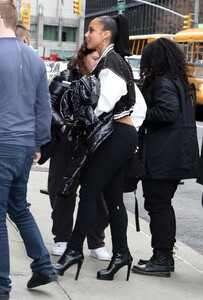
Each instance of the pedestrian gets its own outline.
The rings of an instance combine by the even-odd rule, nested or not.
[[[16,37],[20,38],[20,40],[21,38],[23,42],[29,46],[30,44],[30,32],[25,26],[18,24],[17,23],[15,30]]]
[[[30,33],[29,31],[25,26],[21,25],[17,24],[19,25],[16,25],[15,32],[16,37],[20,38],[23,42],[29,46],[30,42]],[[29,201],[27,204],[28,207],[32,205],[31,204]]]
[[[140,144],[140,151],[146,170],[146,174],[142,179],[143,196],[145,200],[144,206],[150,217],[151,245],[153,249],[153,256],[148,260],[140,260],[137,265],[133,266],[132,271],[139,274],[166,277],[170,277],[171,273],[174,269],[173,247],[176,241],[176,224],[175,213],[172,204],[172,200],[181,179],[196,178],[199,155],[196,127],[194,114],[192,106],[191,92],[187,77],[186,59],[178,46],[171,40],[164,38],[160,38],[145,47],[142,55],[140,72],[143,83],[142,91],[147,105],[147,111],[145,120],[139,130]]]
[[[76,203],[77,190],[79,186],[79,178],[77,178],[72,189],[66,197],[59,194],[56,187],[58,187],[73,156],[74,142],[67,139],[67,129],[64,122],[60,116],[60,105],[61,97],[65,89],[62,85],[62,81],[67,81],[69,82],[80,79],[84,75],[90,75],[99,58],[98,53],[93,49],[87,49],[86,44],[83,43],[77,53],[69,63],[68,65],[68,69],[61,72],[60,76],[56,76],[51,82],[49,87],[51,95],[53,111],[52,126],[52,132],[56,141],[53,151],[50,158],[48,182],[48,192],[50,199],[52,210],[52,218],[53,222],[52,231],[55,243],[51,251],[51,255],[57,255],[61,256],[65,250],[73,228],[73,216]],[[105,237],[104,230],[108,225],[108,212],[103,199],[98,202],[97,219],[94,225],[87,235],[87,241],[91,256],[100,260],[110,260],[110,256],[105,247],[104,239]]]
[[[32,259],[31,268],[33,273],[31,279],[27,282],[27,287],[31,288],[46,284],[56,280],[57,278],[55,271],[51,263],[49,253],[44,243],[37,225],[27,205],[27,186],[30,170],[33,162],[36,163],[40,157],[40,147],[50,139],[51,108],[45,68],[44,64],[40,57],[21,40],[15,37],[15,28],[17,20],[17,11],[12,1],[0,1],[0,53],[1,59],[0,70],[1,74],[0,83],[0,101],[2,109],[0,111],[0,229],[0,299],[8,300],[11,289],[9,253],[9,246],[6,222],[6,214],[15,223],[22,237],[26,250],[28,256]]]
[[[135,103],[135,93],[133,75],[130,67],[124,57],[130,54],[129,45],[129,30],[127,18],[122,14],[113,17],[109,16],[98,17],[92,20],[85,35],[85,39],[88,49],[96,49],[100,56],[100,58],[93,72],[100,81],[100,90],[98,102],[93,106],[94,112],[91,119],[98,120],[95,126],[91,124],[87,139],[89,143],[89,159],[86,164],[82,175],[80,193],[79,192],[80,199],[76,223],[68,243],[66,250],[55,266],[57,273],[61,276],[73,263],[78,265],[75,279],[78,279],[79,271],[84,259],[82,250],[84,240],[94,220],[97,202],[102,192],[102,194],[107,204],[112,238],[113,250],[112,248],[113,255],[107,269],[102,270],[97,273],[97,278],[103,280],[113,280],[115,272],[127,265],[127,281],[128,279],[132,261],[132,257],[128,248],[127,239],[127,225],[128,223],[126,210],[123,200],[123,192],[126,162],[133,156],[137,146],[137,132],[130,117],[132,111]]]

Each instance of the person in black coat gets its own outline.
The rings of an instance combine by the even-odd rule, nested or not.
[[[166,277],[170,277],[171,271],[174,271],[174,260],[172,255],[172,251],[175,243],[176,227],[176,221],[172,201],[178,185],[181,179],[197,178],[199,153],[195,120],[192,105],[190,89],[186,73],[186,62],[183,54],[176,44],[172,41],[164,38],[161,38],[145,46],[141,61],[141,77],[143,81],[143,86],[142,91],[146,101],[147,107],[146,118],[139,131],[140,141],[140,149],[142,157],[146,170],[146,174],[142,180],[143,193],[145,200],[144,206],[150,217],[151,245],[153,249],[153,256],[148,260],[140,260],[137,265],[133,266],[132,271],[140,274]]]

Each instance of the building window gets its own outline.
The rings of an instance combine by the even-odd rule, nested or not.
[[[62,27],[62,41],[73,42],[77,41],[76,40],[76,28],[72,27]]]
[[[36,39],[37,33],[37,25],[35,24],[30,24],[30,31],[31,39],[34,40]]]
[[[59,27],[55,26],[44,25],[43,39],[45,40],[56,41],[58,40],[58,28]]]

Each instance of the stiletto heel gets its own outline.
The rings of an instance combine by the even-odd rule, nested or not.
[[[104,280],[113,280],[114,276],[122,267],[127,265],[127,275],[126,280],[129,281],[130,271],[133,259],[129,252],[130,251],[123,253],[115,253],[112,258],[107,269],[105,269],[98,271],[97,275],[97,279]]]
[[[132,259],[130,263],[129,261],[127,272],[126,282],[127,281],[129,280],[130,272],[132,264]]]
[[[75,280],[77,280],[79,276],[80,271],[83,261],[82,259],[80,262],[78,262],[77,272],[76,273]]]
[[[63,276],[64,272],[73,265],[76,264],[77,264],[77,269],[75,279],[76,280],[78,279],[82,264],[84,260],[84,258],[83,254],[74,250],[70,249],[68,245],[65,251],[56,264],[53,264],[57,275]]]

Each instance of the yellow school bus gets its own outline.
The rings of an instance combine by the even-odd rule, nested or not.
[[[131,50],[131,54],[138,55],[142,55],[143,50],[146,45],[151,42],[161,37],[170,38],[168,39],[173,39],[173,36],[175,35],[169,34],[149,34],[147,35],[132,35],[129,37]]]
[[[190,82],[194,92],[193,102],[195,109],[197,105],[203,105],[203,28],[192,28],[194,29],[189,29],[178,32],[174,37],[174,41],[179,45],[181,49],[184,53],[188,62],[188,76],[189,82]]]

